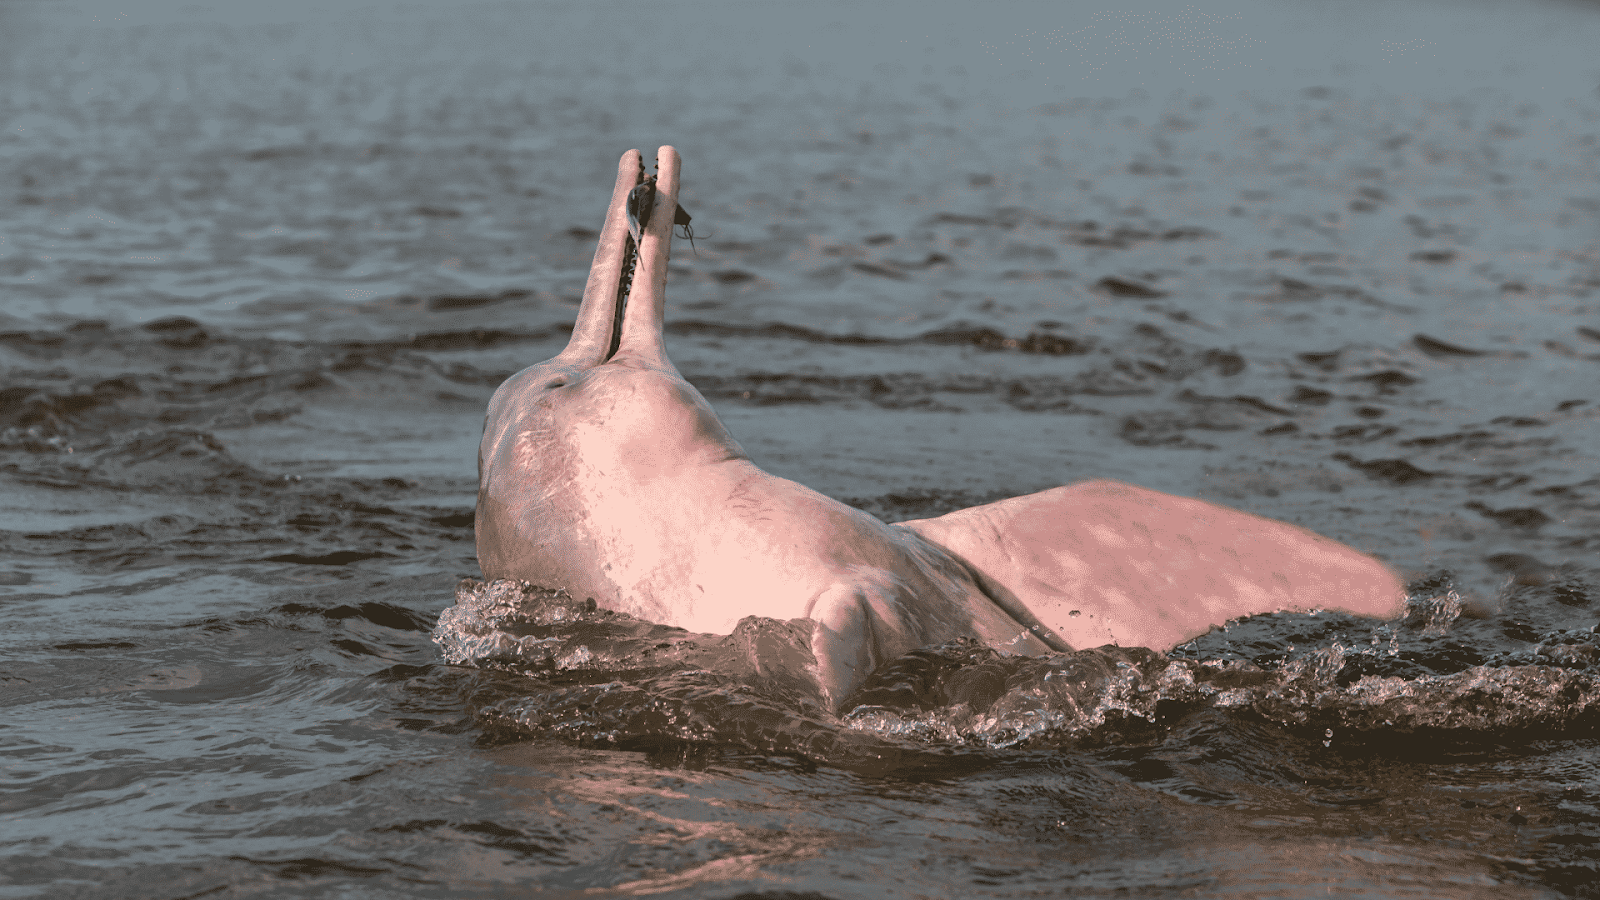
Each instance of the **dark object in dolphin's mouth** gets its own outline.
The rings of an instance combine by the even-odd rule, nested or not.
[[[626,210],[629,221],[629,227],[635,250],[641,245],[643,230],[647,227],[654,203],[656,176],[648,176],[630,191],[626,201]],[[674,215],[674,225],[685,227],[685,237],[692,241],[693,235],[690,225],[692,216],[679,204]]]
[[[642,241],[643,232],[647,228],[654,204],[656,175],[645,176],[629,193],[625,205],[630,235],[630,242],[625,250],[612,331],[612,344],[606,359],[614,355],[620,345],[621,327]],[[673,225],[684,227],[686,238],[691,240],[692,247],[694,235],[690,225],[692,217],[680,204],[676,209]]]

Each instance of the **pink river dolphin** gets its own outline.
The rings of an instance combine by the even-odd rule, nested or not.
[[[658,151],[653,198],[638,150],[624,154],[572,337],[560,355],[519,372],[501,385],[489,404],[480,451],[476,536],[479,563],[486,579],[521,579],[593,599],[602,607],[696,632],[727,633],[745,616],[811,620],[816,677],[835,707],[877,666],[913,649],[971,636],[1004,653],[1039,655],[1112,643],[1166,650],[1233,618],[1277,611],[1326,609],[1392,618],[1404,610],[1405,590],[1397,575],[1375,558],[1301,528],[1217,505],[1108,480],[1084,481],[922,520],[889,524],[792,481],[768,474],[754,465],[702,395],[680,375],[666,354],[663,329],[667,268],[679,191],[680,155],[667,145]]]

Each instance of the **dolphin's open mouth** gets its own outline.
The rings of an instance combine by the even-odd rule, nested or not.
[[[688,227],[692,217],[676,205],[679,160],[675,149],[664,145],[656,161],[657,174],[649,174],[637,150],[629,150],[619,162],[616,180],[570,341],[558,358],[561,366],[583,371],[626,356],[658,368],[669,368],[661,335],[667,260],[676,225]],[[673,208],[674,214],[655,214],[663,205]]]
[[[602,362],[611,360],[620,347],[622,326],[633,279],[638,264],[638,252],[654,206],[656,183],[656,175],[645,176],[641,173],[639,181],[629,193],[625,203],[629,232],[623,255],[610,344]],[[685,227],[686,236],[692,240],[693,233],[690,229],[691,216],[680,204],[676,209],[673,225]]]

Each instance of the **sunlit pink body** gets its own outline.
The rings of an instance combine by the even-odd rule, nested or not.
[[[1167,649],[1231,618],[1270,611],[1325,608],[1386,617],[1403,609],[1403,585],[1389,569],[1368,555],[1295,526],[1198,501],[1104,480],[1078,483],[929,519],[892,525],[754,466],[697,390],[680,376],[665,353],[662,328],[668,256],[680,161],[672,147],[660,148],[658,189],[614,354],[609,355],[627,230],[623,203],[642,173],[637,150],[625,154],[572,338],[564,352],[507,380],[491,399],[480,453],[477,552],[484,577],[523,579],[595,599],[601,606],[698,632],[728,633],[742,617],[811,618],[819,682],[837,704],[878,664],[915,648],[969,635],[1005,652],[1033,654],[1112,643]]]

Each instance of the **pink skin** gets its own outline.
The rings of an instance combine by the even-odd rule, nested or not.
[[[1003,652],[1035,655],[1112,643],[1165,650],[1234,617],[1281,610],[1333,609],[1388,618],[1404,609],[1400,580],[1378,560],[1297,527],[1199,501],[1103,480],[1068,485],[927,520],[891,525],[755,466],[703,398],[666,357],[662,328],[666,277],[679,179],[679,156],[667,145],[658,151],[659,178],[616,354],[607,359],[628,228],[623,203],[643,169],[638,151],[625,153],[571,341],[563,353],[507,379],[490,402],[479,458],[480,487],[476,521],[478,558],[485,577],[522,579],[589,597],[607,608],[697,632],[728,634],[745,615],[812,619],[817,676],[827,698],[836,706],[879,664],[916,648],[971,636]]]

